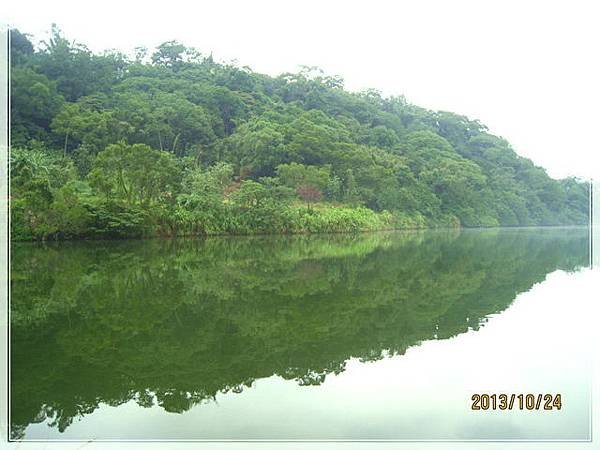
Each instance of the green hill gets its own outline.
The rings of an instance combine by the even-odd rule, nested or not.
[[[162,235],[334,232],[397,228],[557,225],[588,224],[588,185],[574,178],[554,180],[529,160],[517,155],[506,140],[490,134],[482,123],[453,113],[431,111],[408,103],[403,97],[384,97],[374,90],[356,93],[344,90],[342,78],[327,76],[316,68],[305,68],[298,73],[272,77],[233,65],[220,63],[174,41],[162,44],[153,53],[138,47],[135,60],[114,51],[96,55],[82,45],[68,41],[55,27],[50,40],[35,49],[27,35],[11,30],[11,210],[13,239],[120,237]]]

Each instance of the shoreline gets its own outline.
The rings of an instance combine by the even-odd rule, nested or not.
[[[305,231],[301,232],[273,233],[226,233],[162,235],[131,237],[118,237],[108,238],[104,237],[92,238],[72,238],[17,240],[9,239],[9,243],[45,243],[80,242],[99,242],[104,241],[108,242],[123,241],[167,240],[186,239],[229,238],[254,237],[274,237],[319,236],[360,235],[380,233],[405,232],[413,233],[418,232],[447,231],[469,232],[502,230],[507,231],[543,229],[590,229],[589,224],[582,224],[578,225],[540,225],[522,226],[466,227],[419,227],[385,228],[368,230],[346,231],[335,231],[315,232]]]

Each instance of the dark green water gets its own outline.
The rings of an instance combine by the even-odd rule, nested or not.
[[[561,411],[562,416],[529,412],[528,428],[510,428],[506,421],[510,416],[473,416],[467,396],[476,385],[461,386],[480,352],[508,358],[527,345],[522,324],[536,322],[528,316],[547,308],[548,320],[566,320],[567,303],[544,292],[546,275],[565,270],[557,284],[576,283],[589,258],[587,229],[516,229],[504,230],[369,234],[356,236],[253,237],[112,242],[72,242],[45,245],[13,244],[11,263],[11,426],[13,439],[159,438],[262,439],[296,438],[313,439],[495,438],[502,431],[515,438],[587,438],[587,392],[580,379],[558,377],[550,390],[571,392],[571,407]],[[534,374],[520,375],[510,372],[511,362],[501,361],[506,380],[516,380],[507,388],[542,389]],[[474,426],[458,428],[451,416],[461,415]],[[533,339],[541,354],[555,350]]]

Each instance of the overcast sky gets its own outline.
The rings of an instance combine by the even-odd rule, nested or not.
[[[482,121],[494,133],[505,137],[520,155],[529,157],[555,177],[574,175],[588,177],[598,174],[598,107],[600,103],[600,0],[543,1],[523,0],[389,0],[337,1],[333,0],[271,1],[248,0],[135,2],[131,1],[52,1],[10,0],[8,23],[40,39],[46,38],[52,22],[57,23],[69,39],[74,39],[97,51],[112,48],[130,52],[137,46],[152,47],[167,40],[176,39],[207,54],[212,52],[216,60],[236,60],[256,71],[273,75],[297,70],[299,65],[314,65],[344,78],[348,89],[375,88],[389,95],[405,95],[410,102],[432,109],[452,111]]]

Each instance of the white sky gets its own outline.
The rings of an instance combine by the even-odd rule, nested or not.
[[[599,174],[598,109],[600,102],[600,0],[545,1],[525,0],[379,0],[225,1],[122,1],[10,0],[8,23],[40,39],[47,37],[51,22],[56,22],[69,39],[74,39],[97,51],[113,48],[128,52],[137,46],[152,47],[167,40],[176,39],[207,54],[211,52],[217,60],[236,60],[256,71],[273,75],[298,69],[300,64],[320,66],[326,73],[343,75],[348,89],[376,88],[386,94],[405,95],[410,102],[432,109],[448,110],[482,121],[494,133],[506,138],[520,155],[529,157],[555,177],[574,175],[588,178]]]

